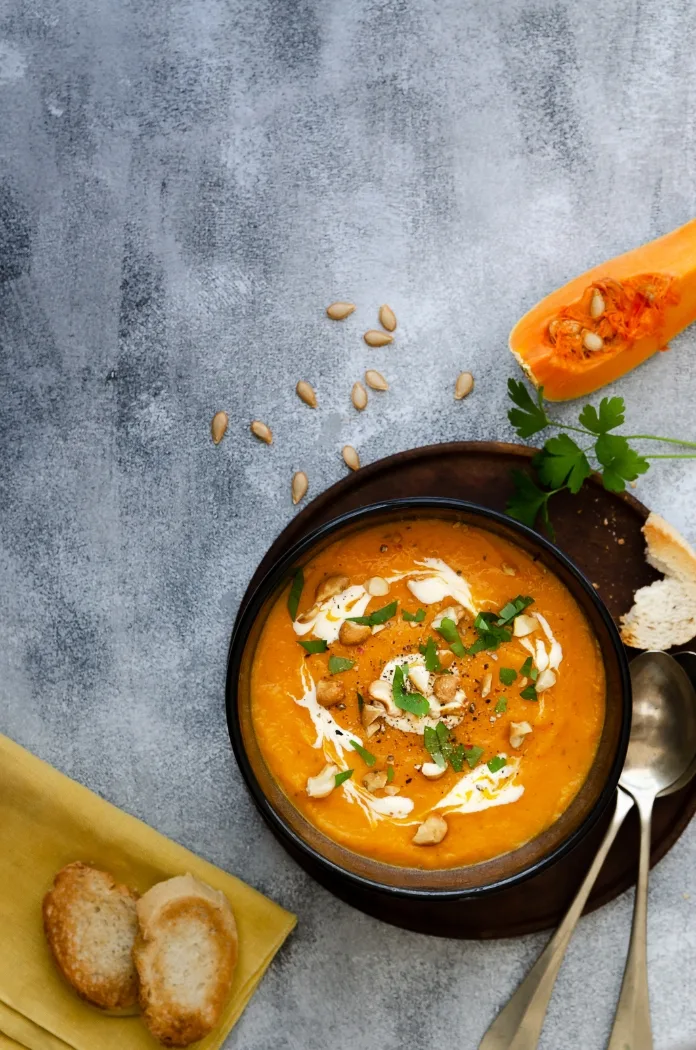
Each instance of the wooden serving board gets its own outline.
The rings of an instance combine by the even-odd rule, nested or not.
[[[283,552],[319,525],[347,511],[390,498],[420,496],[444,496],[465,499],[502,512],[512,491],[512,468],[529,471],[533,450],[523,446],[495,443],[467,442],[431,446],[401,453],[365,467],[341,480],[306,506],[275,541],[252,579],[247,596]],[[451,937],[490,938],[517,936],[556,925],[573,897],[607,828],[609,813],[585,840],[549,869],[518,886],[461,902],[418,904],[379,893],[359,892],[314,870],[310,872],[338,896],[354,906],[385,921],[414,930]],[[645,561],[641,529],[649,510],[629,494],[614,495],[605,490],[598,479],[591,479],[576,497],[564,492],[555,497],[551,506],[557,544],[591,580],[615,620],[630,608],[635,590],[659,576]],[[587,911],[602,906],[634,884],[637,875],[638,825],[635,809],[620,831],[590,897]],[[680,792],[658,801],[654,810],[651,861],[655,865],[678,839],[696,810],[696,778]],[[684,659],[686,670],[696,679],[696,657]],[[682,649],[696,651],[696,639]]]

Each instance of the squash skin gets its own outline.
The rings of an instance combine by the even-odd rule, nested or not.
[[[544,397],[551,401],[571,400],[587,395],[613,381],[640,364],[659,350],[666,349],[666,343],[696,319],[696,218],[670,233],[588,270],[543,299],[524,315],[510,332],[509,348],[535,387],[544,386]],[[658,331],[612,354],[601,353],[577,363],[569,362],[557,354],[547,335],[549,324],[563,308],[580,299],[587,288],[595,282],[610,279],[621,281],[646,273],[666,274],[673,279],[671,289],[677,302],[665,305],[663,323]]]

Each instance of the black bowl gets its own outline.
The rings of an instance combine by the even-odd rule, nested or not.
[[[425,497],[390,501],[355,510],[319,527],[291,548],[244,598],[231,638],[228,662],[226,696],[228,726],[236,759],[254,802],[280,842],[319,881],[345,899],[354,893],[376,900],[382,895],[430,902],[469,899],[517,884],[545,869],[571,850],[593,827],[614,796],[627,749],[631,717],[631,690],[627,659],[614,622],[588,579],[552,544],[532,530],[499,513],[461,500]],[[519,848],[479,864],[427,871],[388,864],[354,853],[330,839],[301,815],[274,779],[263,758],[253,731],[250,697],[250,672],[255,650],[267,613],[279,596],[294,568],[343,535],[379,523],[396,522],[425,517],[439,517],[481,527],[519,546],[556,575],[574,597],[596,635],[603,659],[607,685],[605,722],[594,762],[583,786],[564,813],[540,835]]]

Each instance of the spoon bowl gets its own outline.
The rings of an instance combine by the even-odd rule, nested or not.
[[[648,792],[654,796],[676,784],[690,767],[696,753],[696,705],[694,701],[694,688],[686,672],[674,658],[663,652],[652,651],[641,654],[630,663],[630,670],[633,693],[633,708],[631,733],[626,760],[619,782],[633,797],[638,792]]]

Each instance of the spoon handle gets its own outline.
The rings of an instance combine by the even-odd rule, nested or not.
[[[650,854],[651,822],[653,798],[636,794],[635,800],[640,814],[640,846],[639,869],[630,942],[621,991],[609,1043],[608,1050],[654,1050],[651,1027],[647,965],[647,895]]]
[[[566,915],[532,969],[500,1012],[484,1036],[478,1050],[536,1050],[553,987],[570,939],[609,850],[623,821],[633,805],[633,799],[619,787],[613,818],[588,873]]]

